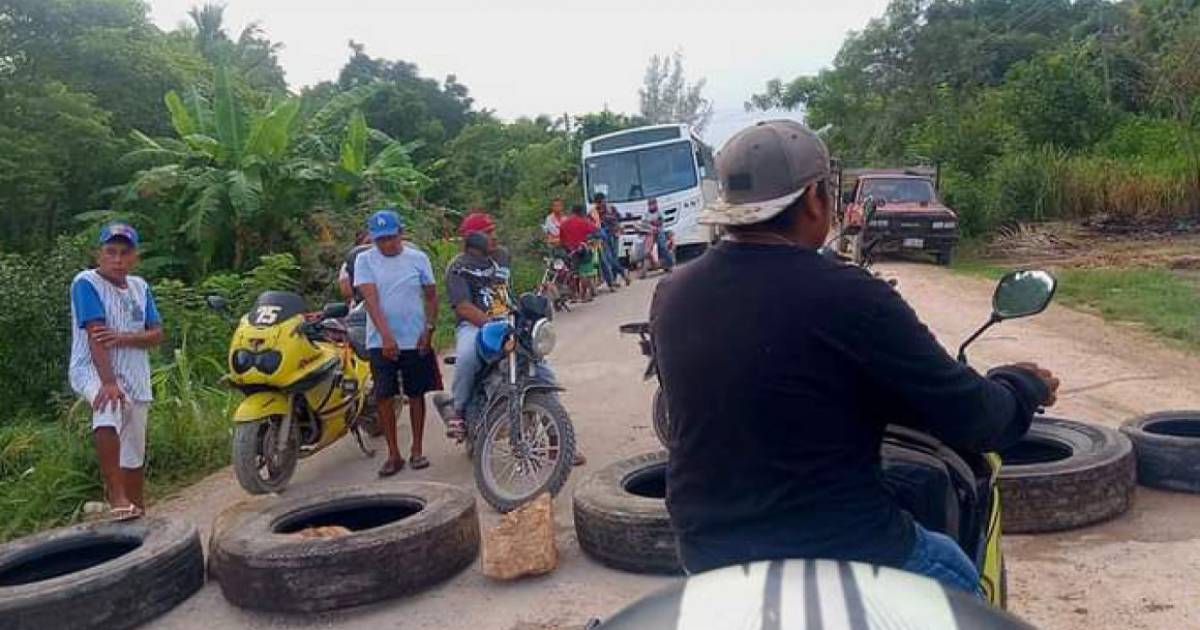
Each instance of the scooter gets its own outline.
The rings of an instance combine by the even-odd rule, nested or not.
[[[368,401],[372,386],[367,352],[360,339],[364,336],[351,331],[340,321],[350,313],[346,303],[330,303],[318,314],[309,317],[304,299],[295,293],[269,290],[258,297],[249,313],[241,317],[230,343],[226,382],[246,395],[234,413],[233,466],[240,485],[251,494],[279,493],[286,489],[299,460],[327,447],[352,432],[364,454],[374,456],[363,440],[362,429],[367,420]],[[212,309],[228,314],[228,303],[217,295],[206,298]]]
[[[550,318],[552,307],[546,297],[528,293],[518,299],[516,313],[493,320],[480,327],[476,349],[483,365],[466,410],[466,446],[473,459],[476,484],[483,498],[499,512],[509,512],[547,491],[554,496],[568,479],[575,457],[575,439],[572,420],[557,396],[562,387],[539,376],[536,364],[552,352],[556,343],[556,334]],[[449,420],[454,417],[453,400],[444,393],[434,396],[434,405],[449,429]],[[454,365],[457,357],[447,357],[444,362]]]

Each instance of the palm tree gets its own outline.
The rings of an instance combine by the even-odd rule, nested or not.
[[[259,111],[245,111],[236,94],[226,68],[217,67],[212,103],[193,88],[185,98],[168,91],[165,100],[177,138],[152,138],[134,131],[138,147],[122,158],[123,163],[138,170],[118,203],[129,209],[151,202],[156,233],[181,236],[165,248],[176,252],[172,263],[202,275],[217,268],[245,269],[262,254],[272,252],[289,241],[289,235],[317,204],[346,209],[362,203],[395,202],[411,199],[432,182],[408,160],[412,145],[404,145],[368,127],[360,111],[349,109],[358,99],[369,98],[370,90],[356,90],[334,99],[303,124],[299,121],[300,99],[288,97]],[[326,142],[333,117],[349,113],[349,120],[337,151]],[[367,149],[372,142],[383,147],[372,156]]]

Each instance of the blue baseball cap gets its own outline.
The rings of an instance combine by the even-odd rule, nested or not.
[[[137,231],[129,224],[122,222],[114,222],[106,225],[101,228],[99,236],[99,244],[103,245],[117,238],[122,238],[127,240],[136,248],[139,244],[139,237]]]
[[[371,215],[367,223],[367,228],[372,239],[377,239],[385,237],[398,235],[405,228],[404,223],[399,214],[392,210],[380,210]]]

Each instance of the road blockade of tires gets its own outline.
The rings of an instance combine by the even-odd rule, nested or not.
[[[1164,411],[1133,418],[1123,423],[1121,430],[1132,442],[1137,457],[1137,476],[1139,484],[1159,489],[1195,493],[1200,493],[1200,411],[1186,410],[1182,411]]]
[[[1018,444],[1000,453],[1003,463],[999,477],[1003,509],[1003,529],[1005,533],[1034,533],[1066,530],[1106,521],[1126,512],[1132,503],[1135,481],[1135,456],[1129,439],[1114,429],[1060,418],[1036,417],[1026,438]]]
[[[204,561],[199,534],[194,524],[155,516],[132,521],[88,523],[51,530],[0,545],[0,628],[7,630],[82,630],[86,629],[121,630],[138,626],[170,610],[200,589],[204,582]]]
[[[598,471],[581,481],[574,494],[573,507],[577,538],[583,551],[606,566],[635,573],[677,574],[683,571],[678,555],[678,545],[665,504],[665,491],[667,452],[661,451],[636,456],[619,461]]]
[[[240,516],[214,537],[209,566],[227,600],[241,607],[278,612],[315,612],[349,607],[414,593],[458,574],[476,559],[480,544],[480,530],[473,492],[449,485],[422,481],[358,486],[284,498],[248,516]]]

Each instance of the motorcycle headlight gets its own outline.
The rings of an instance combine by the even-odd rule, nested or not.
[[[257,366],[259,371],[265,374],[273,374],[280,366],[282,359],[281,352],[274,350],[269,350],[258,355],[257,360]]]
[[[255,355],[249,351],[244,349],[238,349],[233,354],[231,358],[231,366],[234,372],[240,374],[246,372],[254,366],[255,362]]]
[[[535,324],[532,330],[531,337],[533,350],[539,356],[546,356],[552,352],[557,342],[557,336],[554,324],[548,319],[542,319]]]
[[[565,262],[561,259],[554,259],[552,266],[555,271],[562,271],[565,267]]]

